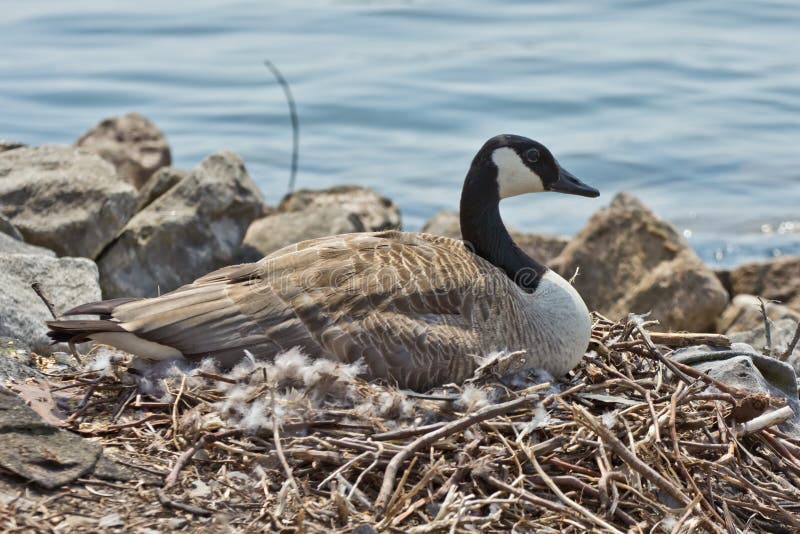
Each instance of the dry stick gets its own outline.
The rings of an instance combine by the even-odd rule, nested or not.
[[[689,504],[692,500],[677,487],[648,465],[635,456],[633,452],[626,446],[612,433],[595,419],[585,408],[577,405],[569,406],[577,420],[579,417],[590,429],[602,439],[603,445],[610,448],[628,465],[673,498],[685,505]]]
[[[55,308],[51,300],[46,295],[41,287],[40,283],[37,281],[31,284],[31,287],[33,290],[42,301],[45,305],[49,311],[53,319],[56,320],[57,316],[55,312]]]
[[[233,430],[222,431],[215,433],[207,433],[197,440],[194,445],[182,453],[177,460],[173,468],[164,480],[164,489],[167,489],[176,483],[181,470],[190,459],[200,450],[212,443],[230,437],[243,434],[243,429],[231,429]]]
[[[682,372],[656,348],[649,334],[638,321],[634,322],[635,328],[640,334],[645,343],[645,345],[654,357],[674,373],[677,377],[688,385],[692,383],[691,379]]]
[[[588,519],[592,522],[612,532],[622,534],[622,532],[609,523],[594,514],[565,495],[555,483],[544,471],[537,460],[535,454],[528,454],[529,458],[534,468],[541,479],[555,495],[559,497],[563,503]]]
[[[178,442],[178,418],[179,404],[185,388],[186,380],[186,375],[183,375],[181,381],[180,387],[173,404],[171,413],[172,425],[172,440],[177,450],[180,446]]]
[[[730,347],[732,341],[726,336],[721,334],[703,333],[672,333],[650,332],[649,335],[652,342],[659,345],[664,345],[670,347],[684,347],[698,345],[706,345],[722,347]]]
[[[721,518],[712,504],[700,490],[697,486],[695,481],[684,464],[678,443],[678,438],[676,424],[677,398],[682,388],[680,383],[671,397],[669,407],[669,419],[670,435],[673,447],[673,452],[675,456],[674,460],[678,467],[681,473],[691,485],[696,493],[696,497],[687,508],[684,518],[688,517],[691,511],[697,503],[702,502],[702,504],[714,517],[720,523],[724,523],[723,519]],[[672,532],[678,532],[674,528]]]
[[[765,329],[766,350],[766,354],[771,355],[772,351],[771,332],[771,328],[770,321],[767,315],[767,312],[765,307],[764,300],[759,295],[758,299],[764,323]]]
[[[786,361],[793,352],[795,348],[800,340],[800,321],[798,321],[797,327],[795,331],[794,335],[792,339],[787,346],[785,350],[778,358],[782,361]]]
[[[508,484],[498,479],[482,470],[476,470],[474,474],[489,484],[499,489],[514,495],[533,504],[567,516],[571,515],[571,510],[562,504],[550,501],[532,493]]]
[[[785,406],[781,408],[761,415],[737,426],[737,432],[741,435],[746,435],[783,422],[794,417],[794,413],[791,407]]]
[[[287,461],[280,444],[280,437],[277,419],[273,409],[273,437],[277,455],[290,483],[294,488],[298,495],[302,496],[303,494],[293,475],[292,471]]]
[[[399,468],[406,459],[421,449],[430,445],[438,440],[451,434],[465,429],[474,424],[496,416],[505,414],[516,409],[535,402],[539,396],[528,396],[485,408],[475,413],[447,424],[418,438],[401,449],[392,459],[387,466],[381,488],[375,503],[377,509],[381,514],[385,510],[388,499],[391,497]]]
[[[213,511],[200,507],[179,502],[168,498],[162,490],[158,490],[157,495],[159,502],[166,508],[184,511],[197,515],[206,516],[212,515]]]

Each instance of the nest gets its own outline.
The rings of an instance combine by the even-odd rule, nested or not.
[[[565,381],[558,384],[507,371],[516,355],[498,356],[485,363],[467,385],[419,395],[360,380],[358,367],[308,361],[294,353],[268,364],[249,361],[224,375],[208,364],[187,372],[170,371],[157,380],[133,376],[124,365],[104,360],[90,371],[60,376],[53,384],[75,393],[69,424],[74,431],[100,442],[113,457],[144,469],[151,476],[123,484],[86,477],[56,497],[44,495],[23,511],[16,502],[5,506],[15,515],[13,527],[55,529],[71,517],[91,518],[69,523],[70,530],[177,528],[188,530],[346,532],[361,525],[361,531],[416,532],[582,532],[586,530],[617,532],[736,532],[757,531],[796,532],[800,527],[800,441],[775,428],[788,415],[780,400],[732,389],[668,358],[668,346],[720,341],[721,336],[650,334],[640,318],[616,323],[595,314],[591,350]]]

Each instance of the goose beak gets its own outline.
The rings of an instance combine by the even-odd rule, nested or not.
[[[554,183],[550,184],[548,190],[563,193],[595,198],[600,194],[598,190],[584,183],[569,172],[563,168],[559,166],[559,171],[558,180]]]

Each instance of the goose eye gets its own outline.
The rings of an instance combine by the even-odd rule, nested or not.
[[[527,150],[524,155],[526,160],[531,163],[535,163],[539,161],[539,159],[540,155],[538,150],[534,148]]]

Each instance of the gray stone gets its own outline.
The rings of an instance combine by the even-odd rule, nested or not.
[[[125,296],[155,296],[159,291],[167,292],[211,271],[232,262],[246,230],[252,221],[263,214],[263,200],[257,188],[248,175],[241,159],[231,152],[222,152],[208,157],[192,172],[131,219],[115,240],[106,249],[98,260],[101,276],[101,285],[106,298]]]
[[[9,379],[21,381],[30,378],[45,378],[34,366],[35,362],[32,357],[30,349],[25,343],[19,340],[7,337],[0,337],[0,384]]]
[[[663,329],[700,331],[713,328],[717,318],[728,303],[728,294],[712,270],[706,267],[674,227],[656,216],[636,198],[626,194],[618,194],[609,207],[596,212],[581,231],[549,265],[567,279],[580,269],[575,285],[589,307],[613,319],[625,318],[628,313],[641,313],[652,312],[651,318],[659,320]]]
[[[533,259],[546,265],[563,250],[569,242],[569,237],[555,236],[531,233],[525,233],[509,229],[510,236],[520,248]],[[422,228],[422,232],[445,236],[461,240],[461,235],[460,223],[458,211],[444,210],[433,216]]]
[[[245,235],[237,261],[246,262],[256,261],[276,250],[301,241],[343,233],[364,232],[366,229],[357,215],[336,206],[329,205],[301,211],[283,212],[273,214],[254,221],[249,227]]]
[[[22,241],[23,237],[19,231],[13,224],[13,223],[0,213],[0,234],[3,234],[14,239]]]
[[[48,489],[52,489],[72,482],[92,471],[102,454],[102,449],[100,445],[71,433],[45,423],[35,411],[26,405],[22,399],[4,387],[0,386],[0,433],[3,437],[3,445],[0,449],[0,465],[6,470]]]
[[[23,340],[34,350],[40,352],[49,352],[51,348],[45,321],[52,319],[48,309],[31,288],[32,282],[39,282],[43,291],[53,303],[57,313],[61,313],[80,303],[95,301],[101,298],[97,268],[93,261],[83,258],[56,258],[40,255],[0,254],[0,329],[0,335]]]
[[[149,205],[188,175],[188,172],[170,167],[163,167],[155,172],[139,190],[138,201],[136,211],[140,211]]]
[[[95,257],[132,215],[136,204],[136,191],[132,186],[119,179],[110,164],[94,154],[70,147],[44,146],[11,150],[0,154],[0,212],[14,224],[28,243],[48,248],[63,256]]]
[[[314,210],[328,206],[336,207],[349,213],[358,218],[365,231],[381,231],[401,228],[401,217],[399,209],[391,200],[368,188],[354,185],[342,185],[326,189],[318,190],[311,190],[303,189],[289,194],[283,198],[277,209],[278,212],[286,212],[306,210]]]
[[[42,255],[53,257],[55,257],[55,252],[46,248],[28,244],[23,241],[14,238],[4,233],[0,233],[0,254],[19,254]]]
[[[399,210],[393,202],[369,189],[358,186],[346,185],[320,190],[300,190],[286,196],[274,212],[252,223],[247,231],[238,257],[239,261],[255,261],[268,254],[285,246],[306,240],[344,233],[379,231],[401,228],[401,220]]]
[[[135,113],[130,113],[125,116],[106,118],[78,139],[76,145],[93,151],[114,165],[121,178],[139,188],[146,182],[154,172],[160,168],[171,164],[170,148],[163,134],[155,125],[142,115]]]
[[[758,297],[746,294],[741,294],[734,297],[717,322],[717,331],[724,333],[744,332],[763,326],[764,322]],[[800,321],[800,312],[768,300],[764,300],[767,317],[772,321],[783,319],[792,319],[796,321]]]
[[[731,293],[736,294],[750,294],[776,301],[800,312],[800,256],[786,256],[763,262],[755,262],[742,265],[732,270],[730,274]]]
[[[19,148],[26,146],[25,144],[17,142],[10,141],[0,140],[0,152],[3,152]]]
[[[776,397],[784,398],[795,413],[796,417],[778,426],[784,431],[800,436],[800,402],[798,402],[797,378],[791,366],[774,358],[762,354],[746,343],[736,342],[728,349],[701,345],[678,350],[671,356],[677,361],[696,368],[728,386],[752,393],[761,393]],[[709,390],[716,391],[715,387],[709,386]]]

